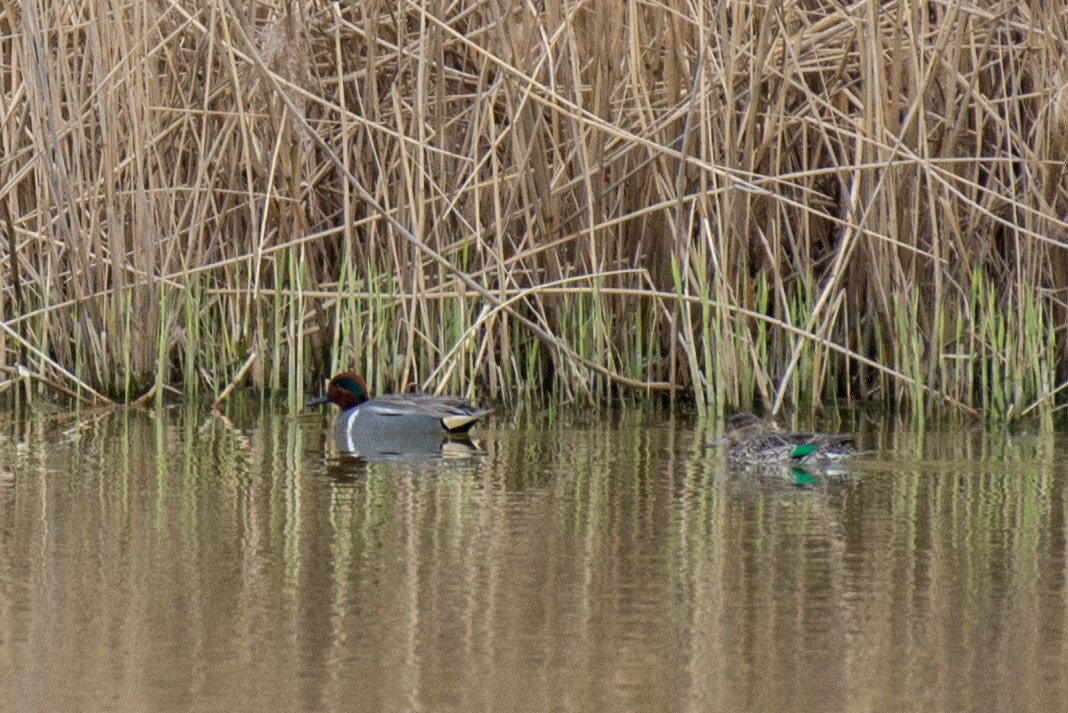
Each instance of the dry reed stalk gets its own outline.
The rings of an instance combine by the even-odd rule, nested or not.
[[[4,337],[33,345],[24,358],[2,348],[5,364],[125,400],[173,385],[228,394],[239,381],[286,390],[295,405],[306,383],[343,364],[369,370],[374,388],[485,389],[494,399],[604,402],[622,389],[686,394],[710,414],[761,400],[773,409],[840,396],[895,399],[922,409],[931,398],[1007,416],[1059,407],[1068,377],[1065,147],[1067,8],[961,4],[778,2],[769,4],[550,0],[541,9],[489,0],[311,5],[292,2],[137,3],[123,0],[83,0],[59,5],[40,1],[0,4],[1,197],[15,229],[6,245]]]

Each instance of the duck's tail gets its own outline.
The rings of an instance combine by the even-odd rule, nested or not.
[[[479,409],[467,412],[454,414],[446,416],[441,419],[442,424],[445,430],[450,433],[457,434],[466,433],[475,425],[477,421],[491,412],[489,409]]]

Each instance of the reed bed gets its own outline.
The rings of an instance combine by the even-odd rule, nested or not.
[[[547,0],[539,4],[479,0],[380,2],[7,0],[0,5],[0,108],[3,306],[0,357],[10,384],[28,380],[90,400],[131,401],[174,392],[223,399],[236,388],[286,394],[293,408],[333,370],[357,368],[376,390],[449,390],[509,404],[598,404],[649,396],[691,401],[702,414],[758,404],[772,410],[878,398],[920,415],[936,404],[1006,420],[1034,413],[1048,420],[1067,399],[1068,180],[1068,7],[1065,3],[776,1],[762,2]]]

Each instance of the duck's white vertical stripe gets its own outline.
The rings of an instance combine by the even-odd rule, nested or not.
[[[353,437],[356,421],[360,410],[358,407],[353,409],[351,414],[349,414],[344,423],[344,437],[346,446],[345,450],[350,453],[355,451],[356,449]]]

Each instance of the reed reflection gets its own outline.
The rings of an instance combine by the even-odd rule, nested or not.
[[[61,423],[42,419],[0,436],[0,453],[14,474],[0,496],[0,662],[0,709],[48,709],[63,701],[91,711],[99,700],[124,709],[470,709],[786,710],[1061,708],[1068,702],[1065,652],[1065,462],[1054,436],[929,428],[920,436],[891,423],[860,424],[867,457],[848,475],[802,483],[745,477],[703,447],[710,434],[689,424],[642,414],[604,421],[484,428],[476,457],[347,458],[330,451],[317,421],[252,409],[223,416],[178,407],[156,412],[119,411]]]

